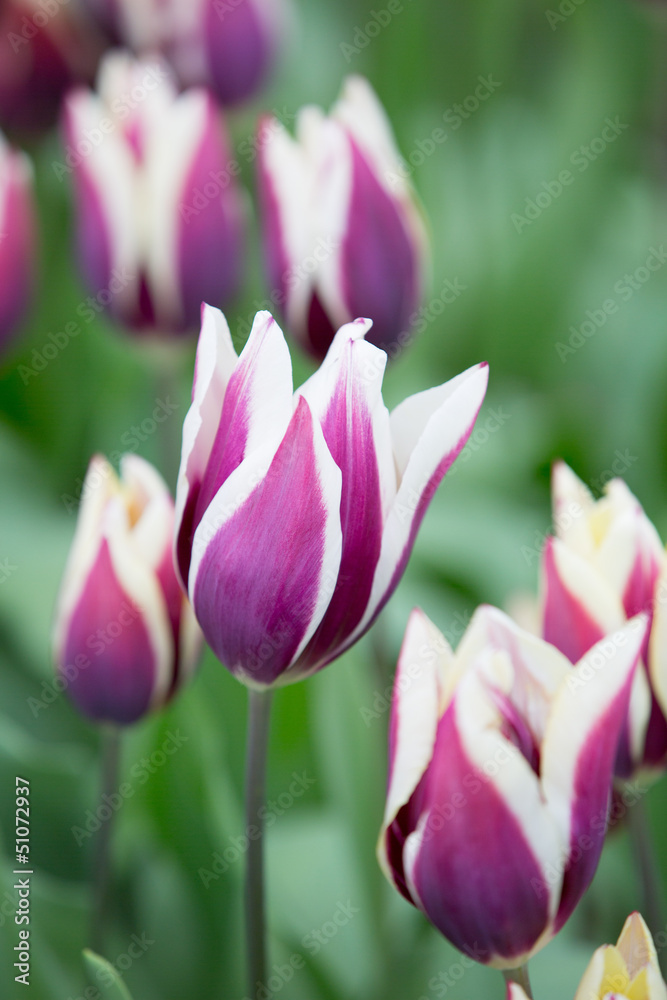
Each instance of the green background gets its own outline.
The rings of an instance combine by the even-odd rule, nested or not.
[[[287,793],[295,771],[315,781],[272,825],[267,838],[271,966],[302,954],[305,964],[276,995],[305,1000],[503,997],[499,973],[475,966],[444,993],[432,977],[461,970],[456,952],[383,880],[374,856],[384,802],[387,715],[385,697],[409,610],[418,603],[455,640],[480,601],[502,606],[536,590],[539,548],[549,527],[549,464],[561,456],[598,492],[615,462],[666,538],[667,265],[629,295],[613,289],[667,241],[667,27],[659,4],[598,0],[545,5],[544,0],[405,0],[401,11],[361,49],[365,27],[386,3],[300,0],[282,67],[268,92],[228,120],[236,146],[252,135],[259,110],[295,111],[306,102],[332,103],[347,72],[367,74],[387,109],[431,225],[433,250],[431,302],[455,279],[466,289],[434,317],[386,375],[384,396],[391,407],[409,393],[442,381],[481,359],[491,362],[490,390],[472,445],[445,481],[428,512],[403,582],[372,633],[342,659],[308,682],[277,692],[270,745],[268,798]],[[24,334],[0,370],[0,556],[13,569],[0,585],[0,819],[4,862],[0,871],[0,995],[13,997],[12,949],[18,937],[11,906],[15,775],[31,779],[33,968],[29,990],[16,986],[16,996],[61,1000],[84,996],[92,838],[77,846],[72,831],[97,804],[100,734],[61,697],[35,715],[28,702],[52,676],[49,638],[55,597],[75,525],[77,492],[91,453],[122,451],[132,431],[167,393],[179,406],[162,434],[150,434],[136,449],[174,479],[181,422],[188,406],[194,343],[173,357],[131,340],[103,320],[90,323],[37,375],[25,381],[18,370],[73,319],[86,295],[72,264],[70,191],[50,166],[61,155],[56,135],[30,148],[35,158],[41,217],[40,282]],[[116,815],[113,907],[105,956],[122,968],[133,934],[154,941],[124,974],[135,1000],[230,1000],[243,998],[242,857],[206,887],[199,873],[241,835],[246,691],[207,652],[197,678],[169,709],[126,732],[122,774],[135,790]],[[641,904],[623,824],[611,833],[595,882],[565,930],[532,963],[536,998],[556,1000],[572,996],[594,946],[616,939],[626,915]],[[228,314],[239,344],[257,303],[265,297],[253,211],[254,165],[241,156],[251,227],[247,287]],[[131,778],[133,768],[177,730],[187,740],[143,785]],[[490,75],[500,86],[455,130],[442,117]],[[610,297],[619,309],[571,354],[557,350]],[[565,169],[574,179],[529,224],[512,221]],[[646,796],[657,842],[666,845],[665,785],[661,781]],[[349,903],[356,912],[315,955],[311,935]],[[628,126],[598,156],[580,151],[602,133],[607,117]],[[294,352],[296,382],[307,376],[310,364]],[[438,127],[448,136],[420,157]],[[499,428],[483,431],[492,410],[502,415]],[[667,846],[658,846],[662,871],[667,872]]]

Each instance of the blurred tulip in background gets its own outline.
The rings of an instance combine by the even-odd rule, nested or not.
[[[231,160],[225,128],[215,101],[204,89],[192,89],[178,95],[170,71],[163,61],[136,62],[125,53],[110,53],[101,64],[97,94],[81,87],[68,94],[64,113],[65,157],[57,172],[72,175],[76,205],[79,260],[85,282],[94,295],[104,294],[112,317],[136,331],[178,335],[198,327],[202,300],[224,304],[239,289],[243,262],[243,212],[239,188],[229,169]]]
[[[368,340],[393,355],[410,343],[416,310],[422,299],[429,246],[424,223],[398,152],[387,115],[367,80],[356,76],[347,79],[341,96],[328,117],[317,107],[307,106],[298,115],[295,140],[275,118],[265,118],[260,126],[259,183],[265,262],[274,302],[281,308],[288,332],[318,358],[324,357],[338,327],[358,316],[367,316],[374,322]]]
[[[166,703],[194,671],[202,642],[192,611],[178,584],[172,561],[174,505],[164,481],[149,463],[133,454],[122,457],[120,479],[103,456],[93,457],[86,477],[76,531],[60,591],[54,629],[54,651],[58,676],[75,705],[94,721],[128,724],[141,719],[148,711]]]

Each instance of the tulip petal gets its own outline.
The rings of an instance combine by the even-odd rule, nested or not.
[[[305,399],[300,397],[293,417],[275,455],[260,454],[258,464],[255,452],[225,481],[204,515],[195,534],[189,584],[196,613],[206,638],[222,662],[249,685],[265,686],[280,678],[283,683],[290,681],[288,669],[315,631],[328,604],[340,564],[342,540],[340,522],[341,474],[328,451],[318,424],[314,422]],[[244,499],[244,490],[254,479],[255,485]],[[270,462],[268,473],[262,463]]]
[[[191,545],[195,527],[194,518],[197,499],[218,428],[227,384],[238,360],[225,317],[219,310],[203,305],[202,310],[202,327],[198,343],[192,393],[192,404],[184,420],[181,457],[176,496],[176,512],[175,563],[183,589],[187,590]]]
[[[364,616],[346,645],[350,645],[369,628],[397,586],[407,563],[422,519],[438,485],[463,448],[471,432],[485,395],[488,378],[488,367],[484,364],[473,367],[441,386],[409,397],[394,410],[390,417],[394,453],[400,484],[384,526],[380,558],[377,565],[370,598]]]
[[[78,671],[68,687],[71,697],[84,713],[93,718],[127,724],[139,719],[150,707],[154,690],[156,667],[154,650],[139,607],[120,584],[114,571],[107,540],[101,545],[96,559],[86,581],[86,585],[68,623],[66,642],[60,655],[60,668],[73,663],[82,650],[91,651],[90,664]]]
[[[266,117],[261,120],[259,129],[258,178],[258,192],[261,208],[264,259],[269,283],[282,308],[289,330],[304,343],[306,336],[306,319],[312,295],[313,276],[300,267],[313,249],[314,220],[312,216],[314,197],[314,169],[300,144],[294,140],[276,118]]]
[[[603,577],[585,560],[559,539],[551,537],[545,544],[542,573],[543,613],[543,637],[563,652],[573,664],[577,662],[585,652],[609,632],[623,624],[626,618],[619,599],[607,585]]]
[[[394,882],[404,895],[408,895],[404,878],[402,855],[403,839],[396,845],[396,831],[392,827],[399,812],[409,801],[425,772],[433,754],[443,693],[446,683],[447,672],[453,667],[453,654],[447,642],[430,620],[420,609],[415,609],[410,616],[398,661],[394,684],[389,732],[389,760],[387,798],[383,823],[378,846],[378,859],[387,878]]]
[[[388,413],[382,400],[381,385],[387,355],[361,339],[370,325],[369,321],[359,320],[339,330],[324,364],[299,391],[308,401],[315,418],[320,422],[328,449],[342,473],[341,520],[343,545],[340,569],[334,592],[322,622],[301,658],[300,671],[311,665],[323,666],[337,655],[337,651],[360,621],[369,599],[375,568],[379,558],[387,493],[395,493],[395,476],[392,460]],[[384,482],[388,471],[394,482]]]
[[[194,524],[195,528],[222,484],[241,463],[246,454],[271,442],[277,447],[286,430],[292,414],[292,372],[289,351],[279,326],[268,312],[260,312],[256,315],[250,335],[227,384],[218,427],[207,461],[197,501]]]
[[[613,635],[605,638],[585,655],[573,669],[555,700],[542,747],[542,785],[549,808],[557,823],[565,850],[562,858],[563,890],[555,927],[559,929],[569,917],[593,877],[603,845],[613,770],[622,723],[627,713],[633,675],[639,656],[647,624],[645,616],[638,616]]]
[[[355,142],[351,142],[351,164],[352,176],[345,235],[338,261],[340,290],[350,316],[367,315],[374,321],[369,340],[387,352],[396,345],[400,334],[409,330],[409,320],[421,296],[417,256],[396,205],[376,178]]]
[[[0,291],[0,350],[15,333],[23,318],[28,305],[33,279],[33,269],[35,223],[32,194],[32,168],[26,157],[6,149],[0,135],[0,230],[0,273],[4,277]]]
[[[221,303],[227,302],[240,284],[243,262],[242,206],[233,179],[229,172],[231,156],[216,106],[210,97],[203,97],[205,115],[196,152],[190,158],[189,170],[181,192],[179,208],[180,220],[177,242],[177,273],[180,277],[184,317],[188,327],[196,323],[202,302]],[[196,192],[203,192],[207,201],[202,208],[195,205]],[[211,189],[215,192],[211,198],[208,193]]]
[[[425,809],[415,832],[408,837],[404,852],[406,877],[412,894],[433,924],[460,950],[483,963],[505,968],[522,964],[541,941],[550,935],[550,921],[557,905],[560,879],[548,879],[549,865],[558,852],[559,842],[554,823],[543,801],[538,778],[520,752],[498,732],[502,719],[480,676],[474,668],[462,676],[453,699],[440,721],[431,763],[424,777],[421,794]]]
[[[595,554],[595,541],[591,533],[589,518],[595,507],[595,501],[590,491],[565,462],[559,461],[553,465],[551,486],[554,524],[557,537],[566,542],[569,547],[585,558],[592,560]]]
[[[233,104],[248,98],[260,87],[272,67],[274,51],[270,19],[262,13],[262,5],[255,0],[238,0],[226,6],[214,2],[205,4],[202,36],[207,50],[207,64],[213,88],[224,104]]]

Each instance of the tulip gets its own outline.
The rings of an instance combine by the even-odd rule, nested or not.
[[[54,631],[54,646],[58,677],[77,707],[91,719],[128,725],[166,702],[193,672],[202,642],[192,611],[181,590],[174,571],[171,552],[175,508],[164,481],[150,464],[132,453],[122,457],[120,479],[103,456],[93,457],[83,487],[77,528],[59,594]]]
[[[389,416],[380,392],[387,355],[362,339],[372,324],[361,318],[339,330],[322,367],[293,395],[290,355],[281,330],[268,312],[258,312],[245,348],[237,359],[226,322],[221,312],[205,306],[196,364],[192,405],[185,419],[177,496],[176,562],[205,636],[220,660],[248,686],[260,688],[293,682],[324,667],[350,646],[368,629],[396,587],[406,565],[420,523],[436,488],[468,439],[486,390],[487,367],[479,364],[445,384],[405,399]]]
[[[128,47],[138,54],[159,51],[167,58],[184,86],[203,85],[210,87],[223,104],[234,104],[249,99],[261,89],[273,67],[279,46],[285,14],[283,0],[87,0],[107,28]]]
[[[45,129],[55,124],[63,95],[74,84],[92,80],[105,43],[91,19],[72,3],[67,5],[61,0],[5,0],[0,7],[0,123],[7,129],[23,131]]]
[[[25,315],[32,291],[35,232],[35,220],[32,166],[25,155],[10,149],[0,132],[0,352],[3,352],[19,327]]]
[[[626,997],[636,1000],[667,1000],[667,987],[661,975],[653,940],[648,928],[639,913],[633,913],[627,919],[616,945],[606,945],[596,950],[577,991],[574,1000],[621,1000]]]
[[[640,771],[658,774],[667,764],[667,622],[664,605],[667,585],[665,551],[657,533],[639,503],[621,479],[612,479],[605,487],[604,496],[596,501],[567,465],[559,463],[554,466],[552,488],[556,537],[548,541],[543,554],[541,597],[544,638],[559,648],[574,663],[596,642],[628,618],[644,610],[652,623],[642,650],[642,670],[637,670],[627,723],[622,737],[617,764],[617,776],[627,778]]]
[[[295,141],[275,118],[264,118],[259,133],[259,193],[262,212],[264,252],[273,301],[281,307],[289,331],[318,358],[324,356],[338,327],[360,315],[374,320],[370,340],[393,356],[409,342],[423,288],[428,253],[425,228],[395,143],[386,113],[366,79],[354,76],[347,79],[341,97],[327,118],[318,107],[305,107],[298,115]]]
[[[484,606],[476,612],[455,654],[439,631],[421,611],[415,609],[408,624],[395,679],[389,742],[389,777],[386,810],[377,854],[387,878],[460,950],[483,964],[503,969],[519,969],[563,926],[592,880],[602,850],[608,813],[613,762],[646,624],[641,615],[596,647],[574,668],[556,648],[521,629],[499,610]]]
[[[216,104],[206,91],[193,89],[177,96],[169,71],[163,63],[136,62],[123,53],[111,53],[100,68],[97,95],[81,87],[68,97],[65,114],[66,156],[60,173],[73,172],[78,221],[77,233],[82,272],[94,298],[91,309],[107,305],[112,316],[130,328],[177,334],[197,327],[202,301],[228,300],[239,284],[242,253],[242,210],[224,130]]]

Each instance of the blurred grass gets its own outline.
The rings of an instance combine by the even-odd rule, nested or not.
[[[346,0],[298,4],[298,32],[272,91],[229,121],[236,144],[251,135],[261,107],[295,110],[310,100],[329,105],[347,71],[368,74],[389,112],[406,158],[489,73],[501,86],[412,173],[432,226],[434,248],[431,302],[445,280],[458,278],[466,290],[433,319],[385,377],[389,405],[484,358],[491,363],[491,386],[484,414],[502,410],[506,419],[448,478],[428,513],[405,578],[373,634],[321,676],[277,694],[271,741],[269,798],[277,798],[304,770],[315,783],[270,829],[268,865],[272,963],[282,967],[296,953],[307,963],[283,989],[289,998],[433,998],[439,974],[456,965],[456,953],[383,881],[373,855],[383,806],[387,712],[365,719],[360,709],[382,702],[409,610],[417,602],[453,637],[482,600],[503,605],[517,592],[535,590],[538,561],[529,554],[549,527],[548,479],[551,460],[562,456],[589,482],[602,479],[619,451],[632,457],[625,477],[666,538],[667,348],[667,267],[656,272],[581,348],[561,361],[556,349],[613,291],[613,285],[667,239],[665,93],[655,92],[667,38],[661,13],[630,0],[586,1],[552,31],[545,13],[559,6],[516,0],[412,2],[348,62],[342,49],[372,17],[367,4]],[[87,942],[90,839],[79,848],[70,832],[96,804],[98,736],[61,697],[35,717],[27,702],[51,675],[49,635],[55,595],[76,520],[61,498],[76,495],[92,451],[122,451],[129,429],[149,415],[165,384],[148,351],[102,321],[87,324],[43,371],[24,384],[18,370],[73,318],[86,296],[71,262],[69,191],[51,171],[59,146],[53,135],[35,148],[42,228],[40,285],[24,337],[0,370],[0,552],[15,568],[0,590],[0,822],[11,851],[13,776],[28,771],[32,789],[34,950],[31,997],[42,1000],[80,997],[85,985],[81,949]],[[208,654],[196,680],[168,711],[128,732],[123,767],[126,776],[174,730],[188,737],[181,748],[119,810],[115,844],[116,890],[107,959],[125,956],[133,933],[155,941],[125,972],[135,1000],[242,998],[241,857],[206,887],[198,873],[241,834],[245,691]],[[640,905],[624,830],[612,836],[591,891],[568,927],[533,963],[536,995],[544,1000],[571,996],[594,945],[615,939],[629,910]],[[520,234],[511,217],[567,167],[576,179]],[[247,288],[229,316],[237,331],[264,296],[255,233],[251,241]],[[450,997],[503,996],[499,975],[476,967],[446,991]],[[629,127],[581,173],[570,158],[616,116]],[[303,942],[347,901],[358,911],[316,955]],[[667,870],[667,817],[663,783],[648,795],[663,875]],[[173,361],[172,385],[179,426],[188,403],[192,346]],[[0,980],[12,984],[13,926],[5,919],[0,942]],[[171,474],[177,456],[165,453],[154,434],[138,450]],[[1,869],[0,897],[12,886],[10,852]],[[254,165],[243,160],[243,181],[252,193]],[[306,376],[309,365],[295,356],[296,381]]]

